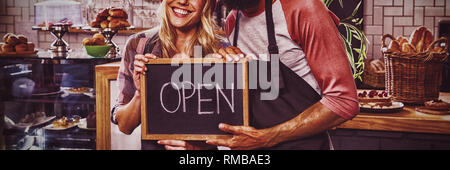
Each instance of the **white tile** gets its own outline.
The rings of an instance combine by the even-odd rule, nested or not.
[[[425,16],[445,16],[445,11],[444,7],[425,7]]]
[[[414,25],[416,26],[423,25],[424,13],[424,8],[422,7],[415,7],[414,10]]]

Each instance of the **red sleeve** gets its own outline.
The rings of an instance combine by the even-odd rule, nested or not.
[[[303,0],[302,3],[292,0],[280,0],[286,17],[289,32],[292,39],[304,50],[307,60],[312,72],[316,79],[322,91],[323,97],[321,103],[338,115],[346,119],[350,119],[359,113],[359,108],[356,87],[351,69],[345,48],[344,43],[336,26],[339,20],[332,12],[328,10],[321,0]]]
[[[236,21],[237,12],[238,11],[235,10],[231,11],[227,18],[225,26],[225,30],[228,38],[230,36],[234,29]]]

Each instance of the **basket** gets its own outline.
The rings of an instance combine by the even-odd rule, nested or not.
[[[387,34],[382,37],[382,53],[383,53],[386,66],[386,80],[385,84],[387,92],[392,96],[394,101],[397,101],[412,104],[422,104],[427,101],[439,98],[440,85],[442,80],[442,71],[444,63],[448,56],[447,52],[448,48],[448,42],[447,38],[441,38],[433,42],[425,52],[416,54],[402,54],[388,50],[385,41],[388,38],[395,40],[395,38],[391,35]],[[432,53],[431,51],[437,43],[445,43],[445,50],[441,53]]]
[[[380,89],[384,89],[385,87],[385,71],[381,72],[378,72],[373,70],[368,67],[365,67],[363,75],[363,84],[369,86],[373,88]],[[369,64],[371,60],[367,61],[366,62],[365,66],[369,66]]]

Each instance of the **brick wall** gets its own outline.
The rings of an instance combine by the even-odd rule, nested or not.
[[[382,56],[380,49],[381,47],[381,37],[385,34],[392,34],[395,36],[402,36],[409,37],[413,30],[419,26],[424,26],[431,30],[437,38],[438,34],[438,25],[440,20],[450,20],[450,0],[364,0],[364,12],[365,26],[364,28],[369,40],[371,43],[369,47],[368,58],[381,58]]]

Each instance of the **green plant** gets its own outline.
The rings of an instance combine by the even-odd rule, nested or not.
[[[356,26],[361,26],[364,18],[357,18],[356,15],[360,8],[363,0],[361,0],[355,8],[350,16],[340,21],[340,26],[345,27],[345,33],[341,34],[342,38],[343,38],[350,64],[352,68],[354,78],[362,81],[362,75],[364,71],[365,66],[364,61],[367,57],[367,46],[369,42],[363,30],[360,29]],[[335,0],[322,0],[328,8]],[[337,0],[342,9],[344,5],[342,0]],[[353,42],[358,43],[358,47],[355,48],[353,45]],[[357,41],[352,40],[356,39]]]

